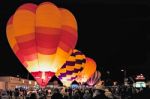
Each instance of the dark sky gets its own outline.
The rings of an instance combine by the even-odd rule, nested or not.
[[[6,34],[5,30],[7,21],[11,15],[15,12],[16,8],[23,4],[27,2],[32,2],[38,4],[44,1],[50,1],[56,4],[57,6],[66,8],[70,10],[75,16],[77,20],[78,24],[78,42],[76,48],[82,51],[85,55],[94,59],[97,63],[97,69],[101,71],[104,76],[105,76],[107,70],[109,70],[112,78],[117,79],[123,76],[120,70],[125,67],[129,76],[134,75],[139,73],[143,73],[147,76],[150,75],[150,47],[149,49],[150,41],[150,29],[149,31],[150,25],[150,3],[145,0],[105,0],[0,0],[0,75],[15,75],[19,74],[23,77],[27,77],[27,72],[25,68],[21,64],[11,50],[7,41]]]

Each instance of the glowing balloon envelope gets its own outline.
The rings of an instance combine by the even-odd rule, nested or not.
[[[75,19],[71,12],[67,10],[62,8],[58,8],[53,4],[49,2],[44,2],[46,3],[43,3],[38,6],[34,4],[30,3],[25,4],[19,7],[9,20],[7,26],[7,37],[10,45],[13,51],[24,66],[34,77],[38,83],[41,87],[45,87],[46,86],[48,82],[58,69],[62,68],[61,67],[66,61],[72,52],[76,44],[77,40],[77,24]]]
[[[93,75],[96,70],[96,63],[93,59],[86,57],[86,62],[84,68],[81,72],[76,79],[77,82],[84,83]]]
[[[65,86],[71,86],[69,85],[73,82],[83,69],[86,61],[85,55],[79,51],[78,50],[74,50],[73,52],[66,62],[61,68],[60,71],[59,69],[57,73],[56,71],[56,75],[55,73],[56,77],[58,77],[60,79]]]
[[[92,86],[98,82],[100,80],[101,74],[99,71],[96,71],[90,78],[89,80],[88,78],[87,84],[91,86]]]

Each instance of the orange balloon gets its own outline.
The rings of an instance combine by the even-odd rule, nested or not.
[[[9,20],[7,26],[7,37],[10,45],[13,51],[24,66],[34,77],[37,81],[40,86],[44,87],[46,86],[48,82],[58,69],[60,69],[66,61],[72,52],[76,44],[77,40],[77,23],[74,16],[73,16],[71,12],[65,9],[59,8],[57,7],[53,4],[49,2],[44,2],[38,6],[34,4],[30,3],[25,4],[19,7]]]
[[[96,62],[91,58],[87,57],[86,60],[86,62],[84,68],[81,72],[76,79],[77,82],[83,83],[87,81],[94,73],[96,70]]]

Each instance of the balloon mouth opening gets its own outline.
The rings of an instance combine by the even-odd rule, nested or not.
[[[46,87],[49,81],[54,75],[56,73],[49,71],[38,71],[36,72],[31,72],[32,75],[35,79],[40,87],[42,88]]]
[[[93,86],[95,84],[90,84],[88,85]]]

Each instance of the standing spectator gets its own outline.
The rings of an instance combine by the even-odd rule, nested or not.
[[[12,93],[11,89],[9,93],[10,95],[10,99],[12,99]]]
[[[63,98],[58,89],[54,89],[54,93],[51,98],[52,99],[63,99]]]
[[[23,93],[24,97],[28,96],[27,95],[27,90],[24,90]]]
[[[80,95],[80,99],[83,99],[84,91],[83,89],[78,89],[78,91]]]
[[[69,94],[67,89],[63,89],[65,90],[61,93],[63,95],[63,99],[68,99],[69,98]]]
[[[15,99],[19,99],[19,90],[17,89],[16,88],[14,93]]]
[[[80,99],[80,94],[77,89],[75,90],[74,91],[72,98],[73,99]]]
[[[31,93],[30,99],[37,99],[36,93]]]
[[[72,89],[68,89],[68,93],[67,91],[68,95],[68,99],[72,99]]]
[[[48,90],[45,91],[46,97],[48,94]]]
[[[94,95],[93,98],[94,99],[109,99],[104,95],[104,91],[100,90],[96,90],[93,95]]]
[[[83,96],[83,99],[92,99],[92,97],[89,91],[90,90],[85,90],[85,92]]]
[[[7,95],[10,96],[9,90],[7,90]]]
[[[108,97],[110,99],[114,99],[113,95],[110,88],[106,89],[105,88],[105,93],[104,93],[106,97]]]

